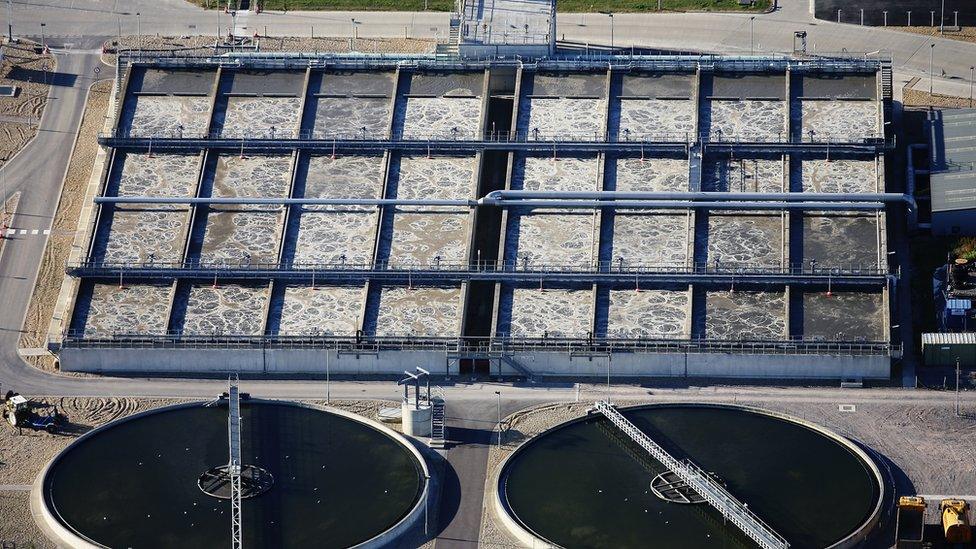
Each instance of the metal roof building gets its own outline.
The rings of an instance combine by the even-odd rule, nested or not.
[[[932,218],[932,232],[936,235],[976,235],[976,108],[948,111],[933,111],[929,116]]]

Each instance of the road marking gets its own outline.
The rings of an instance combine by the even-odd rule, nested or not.
[[[52,235],[52,229],[31,229],[11,228],[7,228],[5,234],[7,236],[13,236],[18,234],[23,235]],[[74,234],[75,231],[65,231],[64,234]]]
[[[43,230],[43,232],[44,235],[49,235],[51,234],[51,230],[50,229],[47,229]]]
[[[17,231],[16,229],[8,229],[6,234],[9,236],[15,235]]]
[[[856,405],[850,404],[843,404],[838,406],[838,410],[841,412],[856,412]]]
[[[33,231],[32,229],[30,234],[35,235],[37,235],[39,232],[39,230],[35,229]]]
[[[20,234],[27,234],[27,230],[25,229],[21,229],[20,232]]]

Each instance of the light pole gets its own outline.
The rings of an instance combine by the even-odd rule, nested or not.
[[[425,505],[424,520],[425,518],[424,526],[424,530],[425,536],[429,535],[428,530],[428,523],[429,525],[428,517],[430,486],[429,488],[430,478],[429,473],[425,473],[425,485],[427,488],[427,497],[425,497]]]
[[[930,70],[929,68],[930,76],[930,87],[929,92],[931,96],[933,94],[934,62],[934,51],[935,45],[933,42],[930,46]]]
[[[974,77],[976,77],[976,66],[971,66],[970,69],[971,73],[970,84],[970,98],[969,105],[971,109],[973,105],[974,93],[973,95],[974,87]]]
[[[141,12],[136,12],[137,20],[137,27],[138,43],[138,47],[141,55],[142,46],[141,31]]]
[[[754,26],[755,16],[750,16],[750,49],[751,55],[754,55]]]
[[[326,369],[327,397],[327,404],[330,404],[331,400],[330,370],[330,358],[328,348],[326,351]]]
[[[959,401],[960,393],[960,359],[957,355],[956,360],[956,367],[955,374],[956,372],[955,387],[955,413],[958,417],[960,414],[960,405]]]
[[[944,34],[944,28],[945,6],[945,0],[942,0],[941,3],[940,27],[940,34]]]
[[[7,8],[8,30],[8,41],[11,42],[13,41],[12,30],[12,9],[11,5],[13,0],[7,0]]]
[[[45,39],[44,28],[46,25],[46,23],[40,23],[41,36],[42,40],[42,49],[46,51],[46,44]]]
[[[495,391],[496,399],[497,423],[498,435],[498,439],[497,444],[499,448],[501,447],[502,437],[501,421],[500,408],[500,391]]]

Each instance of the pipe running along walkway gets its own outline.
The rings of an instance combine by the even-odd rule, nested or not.
[[[722,514],[724,518],[736,526],[763,549],[788,549],[790,544],[711,477],[691,462],[677,460],[625,417],[607,401],[597,401],[596,409],[664,466],[675,474],[706,501]]]

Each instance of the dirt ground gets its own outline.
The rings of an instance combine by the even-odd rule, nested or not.
[[[940,36],[939,27],[926,27],[914,26],[910,27],[900,26],[889,26],[887,28],[904,32],[909,32],[915,34],[931,36],[939,36],[943,38],[968,42],[976,42],[976,27],[962,27],[957,31],[947,31]]]
[[[352,51],[374,53],[429,53],[435,50],[436,42],[429,39],[397,38],[359,38],[351,40],[347,37],[289,37],[260,36],[248,38],[248,44],[257,44],[260,51],[286,51],[312,53],[343,53]],[[143,35],[143,36],[122,36],[121,41],[121,49],[151,51],[155,53],[172,51],[190,55],[201,55],[213,53],[216,37],[212,35],[206,36],[169,37],[163,36]],[[101,56],[106,63],[115,64],[115,53],[119,48],[117,37],[105,42],[106,53]]]
[[[0,86],[15,86],[20,89],[15,97],[0,97],[0,167],[16,154],[36,133],[36,129],[46,103],[50,87],[44,83],[45,77],[56,69],[56,64],[53,56],[34,53],[33,42],[23,40],[18,43],[11,43],[4,40],[2,45],[3,61],[0,65]]]
[[[896,398],[861,400],[857,392],[852,392],[850,403],[855,404],[856,412],[841,412],[836,398],[761,397],[757,391],[730,397],[727,391],[720,395],[709,395],[714,388],[708,387],[692,399],[688,395],[672,396],[665,390],[641,400],[615,401],[619,406],[691,400],[755,406],[787,414],[819,424],[867,446],[890,462],[893,473],[904,493],[973,495],[976,491],[976,476],[971,472],[976,456],[972,442],[976,436],[976,407],[970,399],[963,409],[964,417],[957,418],[950,406],[943,403],[900,401]],[[505,431],[502,447],[493,446],[489,453],[486,487],[485,512],[482,520],[481,545],[495,547],[520,547],[497,520],[492,507],[492,476],[505,458],[524,441],[554,426],[585,414],[594,399],[603,398],[598,388],[582,395],[580,403],[546,405],[514,413],[503,422]],[[885,475],[888,468],[883,464],[878,466]]]
[[[976,105],[971,101],[969,97],[959,97],[946,95],[937,93],[931,94],[927,91],[927,83],[923,82],[921,78],[915,77],[906,84],[903,89],[903,105],[907,107],[936,107],[959,108],[970,108]]]
[[[21,348],[34,348],[44,346],[48,328],[64,274],[64,269],[74,237],[85,191],[92,169],[97,151],[97,135],[103,126],[113,81],[105,80],[95,83],[91,88],[85,109],[77,143],[71,157],[59,204],[27,314],[20,343]],[[54,369],[54,361],[51,356],[25,358],[36,366],[48,369]]]
[[[45,432],[24,431],[21,435],[0,419],[0,542],[14,542],[16,547],[53,547],[36,525],[30,514],[28,485],[32,484],[38,474],[47,462],[82,434],[116,419],[155,408],[189,401],[189,399],[105,398],[40,398],[34,401],[36,409],[44,411],[56,408],[67,415],[69,422],[68,434],[51,435]],[[376,420],[379,408],[390,406],[389,402],[366,400],[333,400],[332,406]],[[324,401],[311,400],[303,402],[325,406]],[[399,424],[386,424],[399,431]]]

